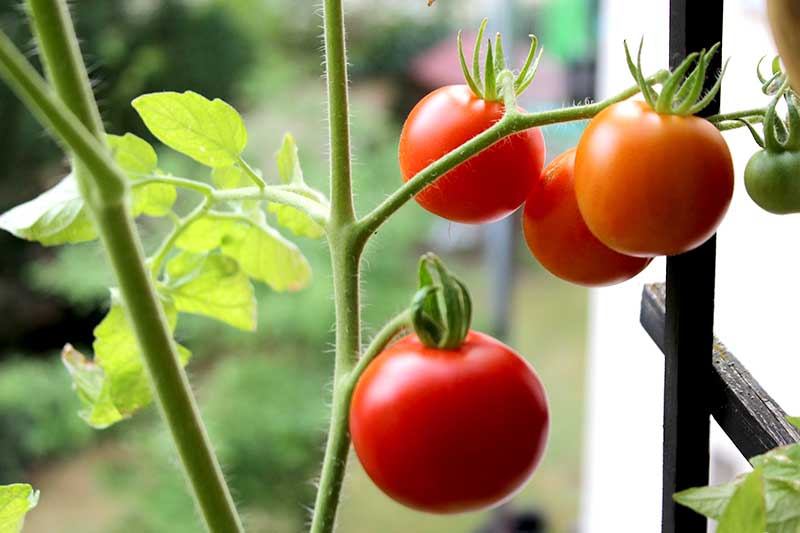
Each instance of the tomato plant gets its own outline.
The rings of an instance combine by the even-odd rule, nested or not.
[[[381,352],[363,372],[354,390],[350,410],[350,432],[357,455],[368,475],[387,495],[410,507],[431,512],[448,513],[476,510],[501,503],[515,493],[532,474],[544,451],[549,425],[548,408],[544,390],[535,372],[527,362],[507,346],[491,337],[469,329],[472,305],[466,287],[447,270],[435,256],[427,255],[420,262],[420,288],[411,305],[412,325],[417,333],[403,337]]]
[[[485,223],[504,218],[521,206],[543,167],[545,156],[545,145],[541,130],[531,128],[511,136],[472,157],[441,176],[435,184],[424,189],[415,196],[418,203],[427,210],[449,220],[464,223]],[[505,67],[499,34],[494,48],[489,40],[483,85],[476,66],[471,75],[466,66],[459,33],[459,53],[466,85],[454,85],[438,88],[418,102],[405,121],[399,141],[399,163],[403,179],[407,182],[428,166],[499,122],[506,114],[502,94],[496,90]],[[532,81],[539,59],[532,63],[538,43],[534,38],[525,64],[514,82],[515,94],[520,94]],[[474,65],[476,65],[486,20],[479,29],[474,54]]]
[[[754,154],[747,163],[744,174],[745,185],[748,194],[755,203],[767,211],[776,214],[800,213],[800,113],[797,108],[796,96],[784,85],[769,105],[765,114],[763,128],[764,134],[763,139],[750,127],[753,136],[762,149]],[[788,114],[785,124],[777,114],[776,105],[781,99],[785,100]]]
[[[545,148],[542,132],[535,128],[509,137],[451,170],[416,196],[418,203],[426,209],[449,220],[466,223],[486,223],[505,217],[517,209],[524,201],[543,168]],[[500,102],[488,101],[474,94],[467,85],[453,85],[437,89],[422,99],[410,113],[403,126],[399,146],[399,160],[403,178],[406,182],[430,164],[490,127],[504,116],[504,105]]]
[[[546,167],[532,189],[525,204],[522,221],[524,235],[530,251],[547,270],[561,279],[586,286],[601,286],[622,282],[642,271],[649,263],[651,259],[625,255],[608,248],[589,231],[578,208],[574,187],[575,149],[571,149],[557,157]]]
[[[545,447],[548,428],[548,411],[544,390],[536,374],[527,362],[505,345],[486,335],[471,330],[460,348],[449,350],[426,347],[415,334],[400,339],[380,354],[365,371],[354,392],[350,414],[350,430],[356,452],[365,470],[378,487],[397,501],[414,508],[439,513],[470,511],[498,504],[508,498],[527,481],[540,459]]]
[[[532,82],[539,58],[536,38],[518,75],[506,68],[500,36],[488,48],[482,77],[476,45],[470,74],[459,42],[459,54],[467,85],[441,88],[422,100],[406,122],[398,150],[405,183],[362,216],[358,216],[352,186],[347,64],[342,0],[323,0],[330,158],[329,199],[305,183],[294,140],[289,134],[277,154],[277,179],[250,167],[244,156],[249,137],[242,118],[231,105],[193,93],[162,92],[139,96],[132,104],[152,134],[166,146],[195,160],[212,178],[177,178],[161,168],[155,148],[134,134],[106,135],[65,0],[27,0],[28,12],[47,79],[40,74],[0,30],[0,76],[70,154],[72,171],[50,190],[1,215],[0,228],[47,246],[100,239],[117,280],[108,314],[95,330],[94,356],[88,359],[68,345],[62,356],[82,403],[81,417],[98,429],[123,421],[155,399],[205,525],[209,531],[240,532],[244,530],[183,368],[191,354],[172,337],[181,314],[199,314],[247,331],[256,327],[255,281],[279,291],[299,290],[311,282],[310,264],[279,228],[310,238],[325,237],[330,251],[336,335],[330,426],[310,532],[332,533],[352,435],[356,450],[370,476],[389,494],[408,505],[437,512],[455,512],[498,504],[520,487],[537,465],[545,445],[549,421],[544,389],[532,368],[507,346],[469,328],[471,304],[466,288],[431,257],[420,268],[421,286],[409,310],[401,312],[363,347],[359,279],[364,248],[390,216],[415,196],[424,206],[453,221],[486,222],[509,214],[524,202],[542,170],[545,149],[539,127],[595,117],[580,142],[575,157],[575,201],[588,228],[609,248],[632,254],[678,253],[702,242],[713,231],[727,208],[732,185],[729,153],[712,124],[691,116],[715,95],[719,84],[698,101],[711,52],[693,55],[672,74],[662,71],[648,79],[627,59],[638,84],[600,102],[529,115],[518,107],[517,98]],[[28,485],[0,487],[0,507],[13,510],[0,528],[16,532],[26,512],[36,504],[36,492]],[[553,195],[554,219],[576,230],[578,216],[564,185],[531,198],[532,214]],[[165,235],[146,259],[135,219],[140,215],[164,218]],[[731,119],[760,115],[751,111],[717,118],[727,128]],[[642,91],[648,104],[620,102]],[[415,333],[389,345],[411,323]],[[682,81],[694,59],[696,70]],[[663,87],[656,103],[654,83]],[[559,227],[546,230],[555,241]],[[556,174],[569,168],[561,159]]]
[[[688,251],[702,244],[713,234],[727,211],[733,192],[733,164],[727,145],[718,130],[703,118],[656,113],[646,102],[631,101],[615,104],[599,114],[590,123],[577,145],[575,168],[575,191],[578,205],[586,223],[594,235],[609,247],[622,253],[639,256],[674,255]]]
[[[698,102],[694,102],[701,92],[704,76],[689,76],[687,83],[695,81],[695,85],[676,95],[682,76],[696,60],[695,72],[705,73],[710,58],[716,50],[716,46],[706,53],[692,54],[665,83],[658,100],[652,90],[644,90],[646,102],[630,101],[613,104],[593,118],[584,132],[577,147],[575,166],[575,191],[579,208],[588,227],[597,238],[609,247],[624,254],[639,256],[676,255],[698,247],[713,234],[727,211],[733,192],[733,164],[726,142],[712,123],[692,115],[709,103],[720,84]],[[629,64],[635,77],[642,77],[629,59]]]

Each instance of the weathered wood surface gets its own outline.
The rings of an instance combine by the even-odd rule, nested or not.
[[[779,446],[800,442],[800,431],[786,421],[786,414],[739,361],[718,339],[714,336],[712,357],[713,369],[710,381],[705,385],[710,393],[710,413],[744,456],[749,458]],[[651,284],[645,286],[643,291],[640,320],[644,328],[659,348],[664,351],[664,332],[666,297],[664,284]]]

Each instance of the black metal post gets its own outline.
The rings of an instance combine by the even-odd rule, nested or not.
[[[676,505],[671,498],[674,492],[690,487],[708,484],[709,456],[709,417],[710,413],[709,386],[713,371],[712,360],[715,267],[715,236],[694,251],[667,259],[665,347],[665,369],[662,533],[706,533],[706,519],[688,508]],[[688,53],[705,49],[722,40],[723,0],[670,0],[670,67],[675,68]],[[720,68],[721,50],[713,60],[708,72],[707,87],[713,83],[713,76]],[[719,95],[705,110],[702,114],[713,114],[719,112]]]

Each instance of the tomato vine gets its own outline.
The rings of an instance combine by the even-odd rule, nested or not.
[[[200,312],[244,329],[254,327],[250,300],[237,318],[221,316],[217,310],[189,306],[175,288],[178,277],[185,284],[199,279],[212,286],[223,267],[235,264],[233,280],[246,301],[251,294],[250,278],[267,283],[277,290],[295,290],[310,280],[310,269],[296,246],[267,224],[260,202],[265,202],[280,224],[296,234],[326,238],[330,249],[336,321],[336,343],[330,427],[311,526],[312,533],[333,532],[350,444],[348,413],[357,381],[372,360],[413,320],[406,310],[392,320],[363,349],[359,284],[362,254],[371,236],[404,204],[461,164],[508,137],[537,127],[592,118],[612,106],[641,92],[659,109],[691,113],[706,100],[699,95],[711,51],[694,56],[699,66],[680,84],[691,63],[675,74],[664,70],[646,78],[636,67],[637,84],[601,102],[536,113],[519,111],[516,96],[531,83],[536,66],[536,39],[519,76],[505,67],[500,37],[488,59],[483,86],[474,55],[472,76],[461,58],[470,87],[503,104],[502,116],[486,129],[419,170],[387,198],[361,218],[356,216],[352,187],[347,64],[342,0],[323,0],[323,12],[330,148],[330,200],[305,184],[293,139],[287,135],[277,157],[280,184],[271,184],[242,157],[247,134],[240,116],[228,104],[192,93],[158,93],[142,96],[132,103],[152,133],[166,145],[211,168],[213,185],[159,171],[152,146],[134,136],[110,137],[104,133],[65,0],[28,0],[31,20],[44,62],[49,85],[0,31],[0,75],[72,156],[74,173],[57,186],[59,195],[68,191],[82,210],[70,214],[70,224],[81,222],[81,227],[56,228],[49,233],[20,221],[40,207],[36,199],[2,216],[0,226],[22,237],[52,245],[100,237],[116,275],[120,296],[97,331],[124,340],[128,355],[145,366],[135,377],[150,386],[177,448],[193,494],[210,532],[238,532],[244,530],[204,427],[183,367],[189,352],[175,342],[172,335],[179,312]],[[124,408],[107,398],[94,397],[77,384],[88,404],[87,420],[98,427],[113,423],[150,401],[149,392],[127,399]],[[146,259],[133,219],[139,212],[170,218],[172,227],[151,257]],[[74,351],[65,352],[64,361],[76,379],[115,379],[100,363],[88,361]],[[720,131],[763,120],[768,108],[756,108],[708,117]],[[201,197],[189,213],[181,217],[172,210],[177,188]],[[286,263],[280,267],[257,262],[247,250],[266,246]],[[663,100],[653,100],[655,84],[661,84]],[[163,112],[180,107],[189,117]],[[181,120],[190,120],[195,128],[181,127]],[[219,124],[225,124],[225,135],[218,134]]]

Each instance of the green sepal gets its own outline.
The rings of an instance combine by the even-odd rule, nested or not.
[[[469,332],[472,310],[471,299],[467,288],[459,279],[452,274],[434,254],[429,253],[422,256],[419,266],[419,289],[414,295],[411,305],[411,322],[416,334],[424,345],[440,349],[456,349],[461,345]]]
[[[493,47],[491,39],[487,40],[487,53],[484,64],[484,72],[482,77],[480,67],[480,51],[484,34],[488,19],[483,19],[479,28],[472,59],[472,71],[470,72],[463,50],[462,31],[458,31],[457,40],[458,56],[463,75],[466,83],[474,94],[480,98],[492,102],[501,102],[505,100],[499,89],[499,81],[502,75],[512,75],[515,93],[518,97],[533,81],[543,51],[538,48],[538,39],[531,34],[531,45],[525,62],[518,75],[514,75],[506,69],[506,58],[502,42],[502,34],[496,33]]]

